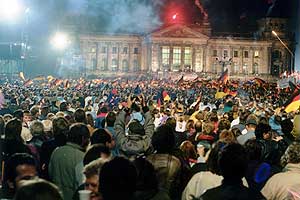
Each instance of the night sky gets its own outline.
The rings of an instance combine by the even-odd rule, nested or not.
[[[49,53],[49,37],[57,30],[61,29],[62,19],[66,16],[70,15],[74,16],[75,21],[81,21],[81,24],[76,24],[80,27],[92,27],[91,30],[113,32],[150,32],[161,26],[170,22],[170,16],[177,13],[180,19],[184,19],[184,23],[193,23],[201,20],[202,16],[198,8],[195,4],[195,0],[49,0],[45,1],[35,0],[27,0],[27,6],[31,9],[29,22],[30,41],[33,46],[33,50],[36,58],[33,62],[32,66],[38,65],[40,70],[36,71],[44,72],[43,66],[53,62],[54,53]],[[297,0],[200,0],[209,15],[209,20],[214,31],[217,32],[243,32],[254,31],[256,27],[256,20],[263,17],[288,17],[291,21],[291,30],[296,32],[296,18],[297,14],[296,5]],[[22,29],[22,21],[24,18],[14,25],[6,25],[0,24],[0,42],[17,40]]]

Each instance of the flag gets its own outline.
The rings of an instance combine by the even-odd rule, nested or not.
[[[258,78],[254,78],[253,81],[259,86],[261,86],[266,83],[263,79]]]
[[[28,79],[28,80],[24,82],[24,86],[26,87],[34,83],[33,82],[31,79]]]
[[[166,101],[170,101],[171,99],[167,91],[164,90],[162,93],[163,100]]]
[[[66,79],[64,83],[64,88],[69,88],[70,87],[70,83],[68,79]]]
[[[40,75],[41,76],[35,76],[37,77],[33,78],[33,81],[43,81],[45,79],[44,76]]]
[[[25,73],[21,72],[20,71],[19,76],[24,82],[26,80],[24,76],[24,74]]]
[[[51,83],[51,87],[60,85],[60,84],[64,81],[60,79],[56,79]]]
[[[293,94],[297,93],[299,90],[298,86],[296,86],[293,82],[289,81],[289,86]]]
[[[218,79],[218,82],[223,82],[221,83],[226,84],[228,82],[229,78],[228,69],[226,69],[221,75]]]
[[[216,92],[215,97],[215,99],[221,99],[229,94],[226,93],[224,92]]]
[[[298,110],[300,106],[300,91],[296,92],[298,93],[293,94],[291,98],[290,98],[285,105],[285,111],[288,113]]]
[[[184,81],[183,78],[185,76],[182,75],[180,79],[177,81],[177,85],[181,85]]]
[[[230,95],[234,97],[236,97],[238,93],[236,90],[234,91],[230,91],[229,94]]]
[[[48,83],[51,83],[54,79],[54,77],[50,75],[48,76],[47,77]]]

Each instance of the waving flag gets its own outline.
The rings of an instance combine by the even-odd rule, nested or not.
[[[33,85],[33,81],[30,79],[28,79],[28,80],[24,82],[24,86],[26,87],[31,85],[32,83]]]
[[[24,74],[25,73],[21,72],[20,71],[19,76],[24,82],[26,80],[24,76]]]
[[[218,80],[218,82],[223,82],[221,83],[226,84],[228,82],[229,78],[228,69],[226,69],[221,75]]]
[[[165,101],[170,101],[171,99],[167,91],[164,90],[162,93],[163,99]]]
[[[287,101],[285,105],[285,110],[287,113],[295,111],[299,109],[300,105],[300,91],[298,91],[294,94],[293,94],[291,98],[289,98],[291,99]]]

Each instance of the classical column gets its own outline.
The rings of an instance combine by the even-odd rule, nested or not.
[[[181,61],[180,70],[184,71],[183,70],[185,69],[185,46],[183,45],[181,45]]]
[[[107,70],[110,71],[111,71],[112,67],[111,69],[112,62],[112,58],[111,60],[112,56],[112,54],[111,56],[112,52],[111,43],[109,43],[111,42],[107,43]]]
[[[170,48],[169,64],[169,68],[172,72],[173,68],[173,45],[171,45]]]
[[[117,66],[118,70],[116,71],[122,71],[120,70],[121,62],[121,58],[120,51],[121,47],[120,43],[117,43],[117,60],[118,58]]]
[[[192,60],[191,67],[194,72],[196,68],[196,49],[194,45],[191,46],[192,56]]]

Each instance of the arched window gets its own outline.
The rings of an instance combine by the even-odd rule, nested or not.
[[[258,74],[258,63],[254,63],[253,68],[253,74]]]
[[[107,71],[107,59],[105,58],[103,58],[101,62],[101,71]]]
[[[133,71],[135,72],[140,71],[140,67],[137,60],[134,60],[133,63]]]
[[[129,67],[128,62],[125,58],[122,62],[122,71],[124,72],[128,72],[129,71]]]
[[[112,61],[112,65],[111,68],[112,66],[112,71],[118,71],[118,60],[117,59],[113,59]]]

